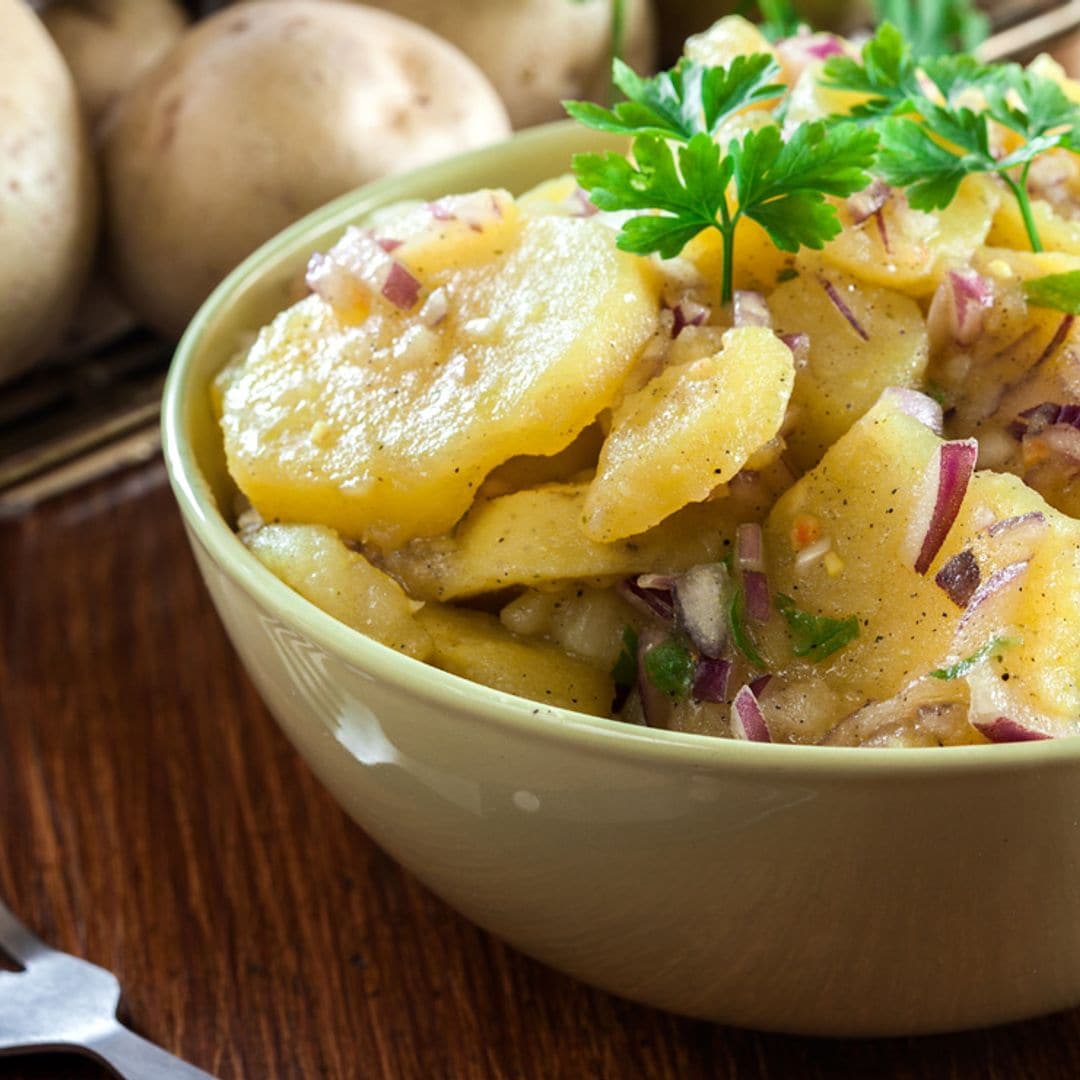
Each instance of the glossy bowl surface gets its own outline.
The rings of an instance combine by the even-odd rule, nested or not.
[[[762,1029],[833,1035],[910,1034],[989,1025],[1080,1003],[1080,740],[928,750],[878,750],[746,744],[632,727],[541,706],[476,685],[404,657],[339,624],[280,583],[237,540],[228,524],[233,494],[210,404],[209,383],[248,333],[286,305],[309,255],[378,207],[403,198],[427,198],[486,185],[520,191],[567,168],[573,151],[613,144],[568,124],[528,131],[506,143],[371,185],[328,205],[271,241],[239,267],[206,302],[179,345],[165,393],[162,429],[171,480],[201,572],[239,656],[285,732],[348,813],[388,852],[462,913],[520,949],[596,986],[676,1012]]]

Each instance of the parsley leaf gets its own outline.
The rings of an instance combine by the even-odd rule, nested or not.
[[[954,680],[963,676],[979,665],[995,652],[1020,644],[1019,641],[1002,636],[996,636],[989,640],[974,653],[952,665],[934,670],[929,673],[931,677],[943,680]]]
[[[590,102],[568,101],[563,105],[570,116],[595,129],[618,134],[637,135],[649,134],[686,142],[699,133],[715,135],[721,124],[733,113],[755,102],[778,97],[787,88],[773,81],[781,70],[770,55],[760,53],[736,57],[727,68],[708,67],[683,57],[672,69],[650,78],[641,77],[619,59],[613,63],[613,82],[628,98],[609,110]]]
[[[1033,305],[1060,311],[1067,314],[1080,315],[1080,270],[1056,274],[1047,275],[1027,280],[1024,284],[1026,299]]]
[[[565,103],[569,113],[585,124],[605,131],[634,135],[630,159],[614,154],[577,154],[572,162],[576,178],[598,208],[609,211],[642,210],[622,224],[616,243],[623,250],[672,258],[704,228],[717,228],[723,239],[722,302],[731,301],[735,232],[741,217],[750,217],[763,226],[780,249],[793,252],[803,246],[819,248],[842,229],[834,207],[825,196],[847,196],[867,186],[878,135],[850,124],[807,123],[797,126],[786,141],[776,123],[749,132],[723,149],[714,138],[724,120],[739,108],[775,96],[779,88],[768,81],[778,71],[770,55],[741,56],[725,67],[707,67],[687,60],[651,79],[641,78],[624,65],[617,67],[617,81],[629,99],[610,110],[580,102]]]
[[[622,633],[620,652],[612,669],[611,674],[616,686],[623,687],[632,687],[637,681],[637,659],[638,635],[631,626],[625,626]]]
[[[689,650],[681,643],[672,637],[645,652],[644,664],[647,677],[657,689],[675,699],[683,699],[689,694],[693,681],[695,666],[694,660]]]
[[[840,620],[825,616],[817,616],[799,609],[789,596],[777,595],[777,605],[788,625],[794,654],[798,657],[806,657],[816,663],[824,659],[859,636],[859,624],[855,616]]]
[[[736,647],[754,667],[763,671],[767,669],[767,664],[757,650],[746,624],[745,611],[745,597],[740,584],[734,589],[729,610],[729,621],[733,643]]]
[[[988,18],[978,9],[972,0],[874,0],[874,12],[877,23],[888,21],[894,23],[918,58],[949,55],[957,50],[971,51],[987,37],[990,26]]]
[[[861,49],[861,62],[847,56],[829,56],[824,66],[821,82],[827,87],[869,95],[870,100],[852,109],[850,116],[857,118],[873,118],[892,112],[909,111],[911,99],[920,94],[916,63],[899,30],[890,22],[883,23]]]

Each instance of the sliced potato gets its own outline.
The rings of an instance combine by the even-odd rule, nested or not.
[[[610,544],[593,541],[583,531],[582,520],[587,484],[547,485],[480,502],[469,512],[451,536],[430,540],[419,540],[387,555],[385,565],[420,599],[450,600],[517,586],[538,586],[571,580],[616,578],[635,573],[676,571],[716,559],[730,539],[736,525],[722,501],[690,506],[646,533]]]
[[[456,265],[451,253],[418,269],[425,289],[446,288],[446,317],[433,329],[422,320],[420,301],[409,312],[378,302],[360,326],[342,320],[318,297],[308,298],[279,316],[262,334],[224,393],[223,427],[230,470],[239,486],[265,518],[319,523],[390,549],[417,537],[444,534],[466,510],[489,470],[517,455],[550,455],[561,451],[611,403],[657,323],[658,303],[649,262],[614,249],[609,229],[590,220],[546,217],[524,220],[517,242],[482,264]]]
[[[414,614],[421,605],[411,600],[397,582],[345,545],[333,530],[319,526],[270,524],[259,528],[245,539],[247,546],[268,569],[308,600],[338,620],[380,642],[419,659],[428,659],[432,648],[429,636],[415,621]]]
[[[416,618],[435,644],[431,662],[442,669],[487,686],[546,704],[600,716],[609,716],[614,692],[613,680],[607,673],[584,661],[568,655],[556,645],[542,641],[526,641],[507,630],[496,617],[485,613],[432,604],[425,607]]]
[[[744,326],[726,331],[721,352],[669,368],[639,391],[627,396],[613,414],[611,430],[601,451],[597,475],[591,484],[585,505],[585,534],[594,540],[608,543],[644,532],[687,504],[705,499],[718,486],[733,478],[754,452],[778,435],[792,389],[795,374],[791,350],[768,329]]]
[[[835,272],[819,280],[808,273],[779,287],[768,298],[777,331],[786,334],[805,333],[809,340],[809,361],[797,372],[791,402],[797,413],[786,435],[795,463],[803,470],[812,467],[843,433],[876,402],[882,390],[891,386],[920,386],[928,363],[927,331],[922,313],[913,299],[891,290],[861,285]],[[825,283],[835,291],[865,333],[865,338],[854,328],[831,297]]]

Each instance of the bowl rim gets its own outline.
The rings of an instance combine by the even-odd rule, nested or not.
[[[852,780],[887,774],[908,777],[1035,768],[1064,764],[1080,755],[1080,737],[1007,744],[924,748],[831,747],[780,743],[754,743],[699,734],[648,728],[541,704],[478,684],[400,653],[343,624],[291,589],[258,561],[227,524],[198,465],[186,421],[188,395],[208,392],[207,383],[195,379],[191,370],[209,330],[236,294],[259,278],[265,265],[304,243],[312,233],[360,218],[396,200],[403,178],[427,181],[440,193],[438,178],[448,170],[491,163],[506,152],[527,154],[580,140],[581,128],[570,120],[522,131],[504,141],[365,185],[320,207],[267,241],[235,268],[205,300],[184,333],[172,358],[163,393],[161,419],[163,452],[170,483],[187,529],[222,572],[266,611],[299,630],[330,653],[400,691],[422,697],[427,705],[463,711],[488,725],[512,727],[539,740],[565,742],[594,753],[730,771],[827,774]]]

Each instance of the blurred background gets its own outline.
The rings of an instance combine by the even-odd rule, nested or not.
[[[613,54],[644,72],[674,63],[684,39],[732,12],[756,19],[757,4],[704,0],[368,0],[254,0],[237,4],[169,0],[0,0],[0,515],[14,513],[90,477],[157,453],[157,405],[171,348],[201,301],[232,267],[271,235],[328,200],[372,179],[504,138],[512,131],[561,118],[563,98],[606,98]],[[1049,50],[1075,75],[1080,69],[1080,1],[986,0],[980,6],[993,54],[1024,60]],[[872,0],[796,0],[797,13],[815,28],[856,35],[872,23]]]

